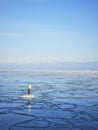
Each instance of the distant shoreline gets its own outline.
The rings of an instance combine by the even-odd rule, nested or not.
[[[0,68],[0,72],[9,73],[40,73],[53,74],[51,73],[55,74],[53,73],[58,74],[97,74],[98,76],[98,70],[43,70],[45,69],[41,70],[42,69],[34,70],[21,70],[15,69],[1,70]]]

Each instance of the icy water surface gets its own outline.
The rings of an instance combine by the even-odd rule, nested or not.
[[[98,130],[98,71],[64,71],[33,71],[29,72],[23,71],[25,72],[18,72],[14,71],[12,72],[0,72],[0,130]],[[32,91],[31,93],[36,97],[32,100],[24,100],[19,97],[22,95],[27,94],[27,87],[28,83],[32,83]]]

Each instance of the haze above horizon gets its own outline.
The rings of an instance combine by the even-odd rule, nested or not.
[[[43,62],[74,61],[79,62],[98,61],[98,0],[80,0],[82,1],[76,0],[13,0],[0,0],[0,64],[4,63],[38,63]]]

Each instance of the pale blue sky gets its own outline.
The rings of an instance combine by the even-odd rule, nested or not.
[[[83,61],[81,62],[90,61],[98,61],[98,23],[98,0],[0,0],[0,63],[27,63],[44,62],[67,61],[76,61],[78,62]]]

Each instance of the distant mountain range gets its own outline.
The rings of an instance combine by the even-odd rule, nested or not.
[[[0,64],[0,70],[98,70],[98,62],[86,62],[82,63],[78,62],[56,62],[52,63],[46,63],[32,64]]]

